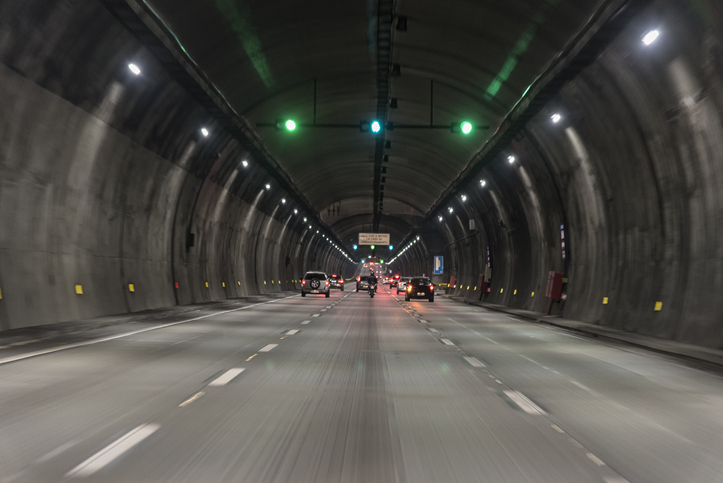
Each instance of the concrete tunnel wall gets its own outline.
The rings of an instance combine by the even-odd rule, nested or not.
[[[465,204],[457,197],[452,216],[442,207],[443,222],[430,221],[449,243],[469,235],[468,220],[475,219],[478,234],[426,255],[445,254],[445,280],[456,274],[458,282],[455,294],[478,299],[472,291],[486,263],[486,246],[490,246],[492,262],[492,287],[485,301],[536,311],[546,311],[548,300],[544,296],[548,271],[563,272],[569,279],[564,313],[566,317],[635,332],[723,349],[723,222],[723,4],[716,2],[667,0],[655,2],[622,33],[593,64],[565,86],[534,119],[506,151],[484,169],[485,188],[476,183],[461,191],[469,197]],[[400,266],[419,274],[426,265],[412,249],[399,258]],[[661,31],[660,39],[648,47],[641,42],[642,35],[654,27]],[[566,230],[566,258],[562,258],[561,225]],[[563,115],[559,124],[550,120],[554,112]],[[509,155],[517,157],[513,165],[506,160]],[[656,303],[662,301],[662,310],[655,311]]]
[[[302,221],[303,211],[294,217],[292,203],[280,203],[285,194],[192,98],[159,67],[152,56],[97,2],[30,2],[0,2],[0,154],[0,329],[9,329],[140,310],[225,299],[298,288],[292,281],[301,278],[307,269],[321,269],[351,276],[356,268]],[[127,68],[129,61],[142,66],[142,76],[135,77]],[[187,233],[195,234],[194,246],[187,249]],[[207,139],[199,133],[202,126],[212,133]],[[245,170],[240,163],[245,158],[252,164]],[[75,294],[76,284],[82,285],[83,295]]]

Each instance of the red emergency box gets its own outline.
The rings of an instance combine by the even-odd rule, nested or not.
[[[546,291],[546,297],[547,297],[554,301],[558,301],[562,300],[563,280],[563,274],[557,273],[550,270],[548,277],[548,281]]]

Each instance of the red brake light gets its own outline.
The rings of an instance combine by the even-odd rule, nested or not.
[[[302,280],[302,286],[305,286],[306,282],[305,280]]]
[[[335,274],[333,274],[332,277],[335,278],[338,276]]]
[[[432,284],[430,284],[430,291],[433,291],[434,289],[434,285]]]
[[[327,286],[329,286],[329,282],[330,283],[327,279],[325,282],[326,287]]]
[[[360,280],[360,276],[358,276],[356,280],[357,280],[358,283]]]
[[[400,278],[400,274],[399,276],[398,274],[394,276],[395,279],[399,279]]]

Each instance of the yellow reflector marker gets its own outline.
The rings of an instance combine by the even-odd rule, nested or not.
[[[467,286],[467,290],[469,290],[470,286]]]
[[[242,286],[241,285],[240,281],[236,282],[238,283],[238,286]]]
[[[209,283],[207,282],[205,282],[205,287],[208,288],[209,287]]]
[[[532,292],[531,295],[531,297],[534,297],[535,293],[536,292]]]
[[[516,295],[517,294],[517,290],[516,288],[513,292],[513,295]]]
[[[2,291],[0,287],[0,301],[2,298]]]
[[[225,288],[225,282],[222,282],[222,287]]]
[[[607,305],[609,301],[609,298],[608,297],[604,297],[603,300],[602,304],[605,305]]]
[[[661,311],[662,309],[663,303],[661,301],[657,301],[655,304],[654,311]]]
[[[279,279],[278,283],[281,284],[281,281]]]
[[[477,286],[475,286],[474,289],[475,292],[477,290]]]
[[[266,285],[266,281],[264,281],[264,285]]]
[[[505,289],[501,288],[500,291],[500,293],[503,293],[503,290]]]
[[[75,287],[75,293],[79,295],[82,295],[83,293],[83,288],[81,284],[76,284]]]
[[[271,283],[274,284],[274,281],[272,279]]]
[[[128,286],[129,292],[134,293],[135,291],[135,289],[134,284],[128,284]]]

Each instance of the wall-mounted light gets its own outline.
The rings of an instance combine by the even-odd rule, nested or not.
[[[481,187],[485,187],[486,185],[486,180],[482,179],[481,178],[480,183]]]
[[[285,204],[286,203],[286,199],[284,198],[281,199],[282,204]]]
[[[511,155],[507,157],[509,164],[513,164],[516,160],[515,156],[511,156]]]
[[[271,186],[270,184],[266,184],[265,186],[266,190],[270,190]]]
[[[246,160],[242,160],[242,163],[241,163],[244,168],[248,167],[248,162]]]
[[[642,38],[642,42],[647,46],[651,45],[651,44],[657,40],[660,34],[660,33],[657,29],[647,32]]]
[[[443,221],[443,217],[441,216],[438,217],[439,222],[442,222]]]
[[[551,116],[552,123],[558,123],[562,118],[562,116],[560,114],[556,113]]]
[[[296,209],[293,210],[294,214],[298,214],[298,210]]]
[[[201,128],[201,132],[204,137],[208,137],[209,135],[209,131],[204,127],[205,128]]]
[[[140,68],[136,65],[132,63],[131,63],[129,64],[128,65],[129,70],[130,69],[133,74],[137,76],[141,74],[141,72]]]
[[[453,209],[454,208],[450,207],[449,206],[448,211],[450,214],[453,213]]]
[[[305,218],[304,216],[303,221],[306,222],[307,220],[306,216]]]
[[[467,196],[465,195],[461,195],[461,200],[464,202],[466,202],[467,198]]]

